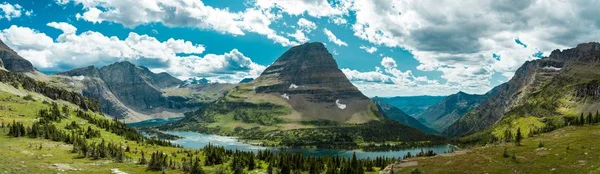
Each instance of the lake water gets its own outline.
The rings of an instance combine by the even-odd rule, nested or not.
[[[448,145],[444,145],[429,147],[404,149],[404,150],[383,151],[371,152],[367,152],[359,150],[341,150],[319,149],[302,149],[298,148],[290,149],[284,149],[268,147],[256,146],[244,143],[239,141],[234,137],[221,136],[212,134],[203,134],[192,132],[179,132],[169,131],[164,133],[180,136],[183,139],[173,140],[172,143],[180,145],[187,148],[196,149],[200,149],[209,144],[209,143],[218,146],[222,146],[226,149],[257,152],[259,150],[269,149],[276,152],[280,152],[301,153],[305,155],[316,156],[331,156],[352,157],[353,153],[356,153],[357,158],[370,158],[372,159],[378,157],[392,157],[401,158],[409,152],[414,155],[422,151],[433,150],[435,153],[440,154],[454,149],[454,146]],[[160,119],[147,120],[142,122],[132,123],[126,124],[133,127],[146,126],[155,126],[181,120],[181,116],[180,118]]]
[[[443,145],[431,147],[415,148],[400,150],[387,151],[367,152],[359,150],[339,150],[317,149],[283,149],[250,145],[239,141],[233,137],[222,136],[209,134],[203,134],[192,132],[164,132],[166,133],[179,136],[185,138],[172,141],[172,143],[180,145],[187,148],[198,149],[202,148],[210,143],[214,145],[226,147],[226,149],[248,151],[255,151],[269,149],[278,152],[282,152],[301,153],[305,155],[316,156],[333,156],[352,157],[353,153],[356,153],[357,158],[370,158],[372,159],[378,157],[390,157],[402,158],[405,154],[409,152],[414,155],[418,153],[422,150],[426,151],[432,149],[435,153],[440,154],[449,151],[455,147],[448,145]]]

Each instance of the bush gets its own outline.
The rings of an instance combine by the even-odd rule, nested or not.
[[[24,96],[23,99],[26,100],[33,101],[37,101],[32,97],[34,96],[27,94],[29,95]]]

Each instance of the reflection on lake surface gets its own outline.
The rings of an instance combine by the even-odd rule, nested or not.
[[[172,143],[180,145],[187,148],[200,149],[209,144],[226,147],[224,149],[250,151],[257,152],[255,151],[269,149],[278,152],[282,152],[301,153],[305,155],[318,156],[334,156],[351,157],[354,152],[358,158],[370,158],[372,159],[376,157],[393,157],[400,158],[409,152],[414,155],[422,150],[426,151],[432,149],[435,153],[440,154],[449,151],[455,147],[448,145],[443,145],[431,147],[415,148],[400,150],[387,151],[369,152],[358,150],[340,150],[318,149],[282,149],[267,147],[256,146],[239,142],[235,137],[231,137],[208,134],[203,134],[192,132],[164,132],[166,133],[179,136],[185,138],[172,141]]]

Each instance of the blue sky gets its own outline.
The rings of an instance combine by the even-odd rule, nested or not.
[[[52,73],[90,65],[102,66],[117,61],[127,60],[148,67],[157,72],[165,71],[183,79],[191,77],[208,78],[215,82],[236,82],[245,77],[255,77],[290,47],[305,42],[323,42],[351,81],[368,96],[446,95],[462,91],[473,93],[484,93],[493,87],[507,81],[523,62],[545,56],[554,49],[562,49],[574,46],[578,43],[592,41],[599,35],[588,32],[577,34],[579,28],[599,29],[600,25],[598,10],[588,9],[590,5],[582,5],[583,1],[564,2],[560,1],[519,1],[518,3],[470,0],[462,3],[451,1],[326,0],[273,1],[269,0],[243,0],[233,1],[211,0],[149,0],[145,1],[121,0],[44,0],[37,1],[6,0],[0,4],[0,38],[43,72]],[[553,13],[553,9],[547,8],[547,4],[569,6],[565,13]],[[462,10],[465,4],[479,10]],[[575,22],[567,25],[556,20],[570,20]],[[432,5],[441,7],[436,9],[424,8]]]

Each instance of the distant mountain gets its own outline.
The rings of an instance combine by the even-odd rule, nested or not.
[[[436,104],[429,107],[422,114],[415,116],[420,122],[437,131],[441,132],[452,124],[473,108],[477,106],[488,98],[493,92],[483,95],[468,94],[463,92],[458,92],[458,93],[448,96]]]
[[[398,108],[405,112],[407,114],[413,117],[420,115],[427,110],[427,108],[439,102],[445,98],[445,96],[399,96],[397,97],[380,97],[381,100]]]
[[[187,84],[208,84],[211,82],[208,79],[204,78],[199,79],[195,78],[189,78],[189,79],[184,81],[186,85]]]
[[[252,82],[254,79],[252,78],[245,78],[243,79],[239,82],[240,84]]]
[[[473,109],[443,132],[446,136],[460,136],[491,128],[491,132],[498,138],[502,138],[507,128],[514,133],[516,128],[521,128],[525,136],[531,131],[564,126],[564,122],[583,113],[597,112],[600,101],[600,43],[583,43],[574,48],[561,51],[556,49],[547,57],[526,62],[518,69],[510,80],[496,88],[497,92],[477,107]],[[518,124],[524,121],[528,124]]]
[[[315,42],[302,44],[291,48],[282,55],[257,78],[249,83],[241,83],[230,91],[222,98],[196,111],[187,113],[185,118],[175,123],[164,126],[165,129],[174,130],[196,131],[206,133],[215,133],[223,135],[232,135],[247,139],[266,140],[270,143],[289,146],[313,146],[336,148],[345,147],[355,147],[359,141],[368,141],[403,140],[403,142],[426,141],[436,139],[439,137],[425,134],[417,129],[382,118],[382,114],[376,104],[370,99],[361,93],[346,77],[338,67],[335,60],[322,43]],[[332,139],[332,137],[348,137],[341,139]],[[390,133],[376,133],[383,131]]]
[[[210,102],[193,97],[192,93],[189,88],[178,87],[184,84],[184,82],[166,73],[153,73],[148,68],[141,66],[137,66],[129,62],[125,61],[116,63],[100,68],[92,66],[59,73],[55,77],[58,84],[62,83],[71,84],[66,87],[79,91],[86,96],[99,100],[101,104],[101,109],[105,114],[123,119],[127,121],[140,121],[160,117],[182,116],[184,112],[198,108],[205,102]],[[212,98],[216,98],[223,95],[215,94]]]
[[[379,97],[377,97],[373,98],[373,100],[378,106],[379,110],[383,112],[383,117],[389,119],[397,121],[401,123],[418,129],[426,133],[433,134],[437,134],[440,132],[435,130],[434,130],[424,125],[420,122],[414,118],[408,115],[401,110],[387,103]]]
[[[10,48],[0,40],[0,67],[2,67],[12,72],[16,72],[20,73],[31,72],[37,71],[33,65],[28,61],[20,56],[13,50]]]

